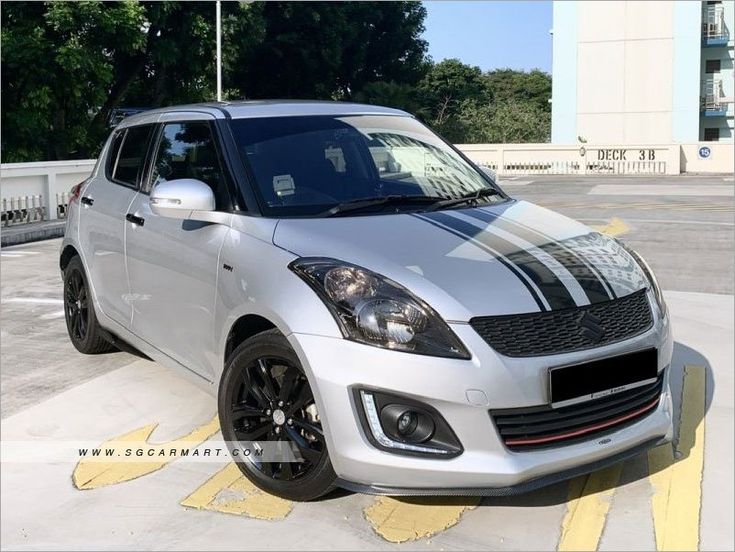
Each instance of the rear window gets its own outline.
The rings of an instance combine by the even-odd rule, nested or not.
[[[113,181],[134,187],[137,187],[138,180],[142,172],[148,148],[152,125],[143,125],[140,126],[128,128],[124,135],[111,176]],[[114,153],[115,149],[111,149],[111,153]],[[113,148],[116,146],[113,141]]]
[[[105,173],[108,179],[112,179],[112,175],[116,164],[122,142],[125,135],[125,130],[122,130],[114,132],[107,155],[105,170]]]

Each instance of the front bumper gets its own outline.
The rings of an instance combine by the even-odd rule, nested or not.
[[[489,410],[535,406],[548,404],[547,373],[550,367],[589,361],[652,347],[658,348],[659,373],[670,365],[673,345],[668,319],[659,319],[648,332],[626,341],[596,349],[546,357],[510,358],[496,354],[469,325],[452,323],[451,327],[473,355],[471,360],[457,360],[402,353],[368,346],[341,339],[304,334],[290,334],[289,340],[299,356],[313,387],[334,469],[344,487],[365,492],[395,494],[514,494],[599,468],[666,441],[672,439],[672,403],[667,370],[660,402],[654,410],[633,423],[607,434],[579,442],[531,451],[513,452],[505,447],[489,415]],[[376,449],[369,441],[359,421],[354,389],[366,388],[411,398],[433,407],[444,417],[462,444],[463,454],[451,459],[404,456]]]

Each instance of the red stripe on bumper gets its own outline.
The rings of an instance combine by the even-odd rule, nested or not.
[[[657,397],[654,401],[636,410],[611,420],[590,426],[567,432],[548,436],[533,438],[517,438],[505,440],[505,444],[510,446],[538,444],[552,442],[571,438],[600,430],[608,427],[613,426],[640,415],[653,408],[659,403],[661,397]]]

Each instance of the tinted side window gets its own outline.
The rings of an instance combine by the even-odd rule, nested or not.
[[[119,153],[121,144],[125,134],[125,130],[121,130],[114,133],[107,155],[105,170],[105,174],[108,179],[112,179],[112,175]]]
[[[152,125],[145,125],[129,128],[125,134],[113,175],[113,180],[136,188],[139,176],[142,173],[148,146]]]
[[[225,177],[215,144],[215,140],[210,125],[205,122],[193,122],[189,123],[171,123],[164,126],[153,167],[151,179],[152,186],[164,181],[185,178],[197,179],[209,185],[213,190],[217,204],[217,208],[225,208],[229,201]]]

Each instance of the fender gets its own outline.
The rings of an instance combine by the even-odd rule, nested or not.
[[[215,341],[222,363],[215,367],[213,375],[215,383],[219,381],[223,369],[227,337],[236,320],[247,315],[257,315],[268,320],[286,336],[295,333],[308,333],[342,339],[342,334],[334,318],[318,296],[295,274],[287,267],[297,256],[259,238],[238,229],[233,225],[222,246],[215,309]],[[253,264],[258,265],[258,270],[253,270]]]

